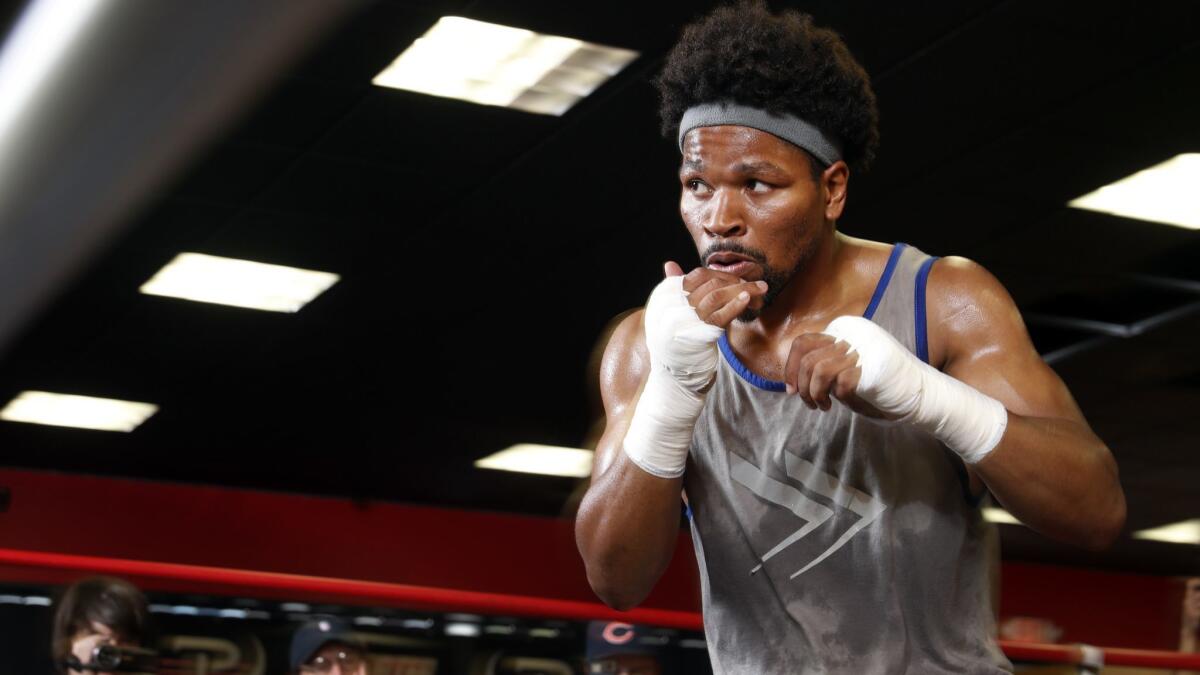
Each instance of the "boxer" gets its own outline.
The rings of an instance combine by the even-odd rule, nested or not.
[[[851,174],[867,168],[878,144],[877,113],[868,78],[838,36],[795,10],[775,16],[761,2],[721,8],[686,28],[658,80],[664,133],[680,146],[680,214],[700,256],[700,266],[688,272],[670,261],[643,309],[622,320],[606,347],[599,376],[607,420],[576,526],[577,542],[594,592],[615,609],[632,608],[645,598],[669,563],[677,538],[681,493],[687,505],[700,574],[706,638],[716,673],[997,673],[1012,670],[996,645],[989,573],[994,531],[982,518],[979,503],[989,495],[1030,527],[1048,536],[1090,548],[1106,547],[1124,527],[1125,503],[1112,454],[1090,428],[1061,379],[1038,357],[1008,292],[983,267],[960,257],[934,258],[911,246],[860,240],[839,232]]]

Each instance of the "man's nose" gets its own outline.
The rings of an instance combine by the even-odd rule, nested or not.
[[[722,188],[717,190],[710,201],[710,211],[706,228],[711,235],[719,237],[736,237],[745,233],[745,222],[740,197],[735,190]]]

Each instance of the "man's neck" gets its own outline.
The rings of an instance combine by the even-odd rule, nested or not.
[[[832,281],[844,279],[851,263],[849,253],[852,245],[835,230],[821,240],[817,252],[790,281],[785,288],[755,320],[747,323],[737,322],[733,323],[733,330],[740,332],[744,330],[756,335],[760,339],[772,340],[790,334],[796,325],[816,321],[827,321],[845,304],[847,292],[851,290],[846,284]]]

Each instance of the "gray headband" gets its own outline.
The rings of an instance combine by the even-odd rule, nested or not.
[[[789,115],[777,116],[761,109],[730,103],[705,103],[690,108],[684,113],[679,126],[678,140],[681,153],[683,149],[683,139],[687,132],[698,127],[729,125],[745,126],[769,133],[806,150],[827,166],[841,159],[842,155],[838,144],[823,133],[818,127],[799,118]]]

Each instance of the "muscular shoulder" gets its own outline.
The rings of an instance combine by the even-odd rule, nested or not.
[[[644,334],[644,309],[638,309],[625,316],[614,329],[605,348],[600,368],[600,388],[606,413],[610,415],[617,413],[634,400],[649,368],[649,357]]]
[[[976,356],[981,352],[1006,346],[1028,348],[1028,338],[1020,314],[1007,290],[992,274],[981,265],[963,257],[952,256],[940,259],[932,266],[926,291],[931,363],[943,369],[952,361]]]

